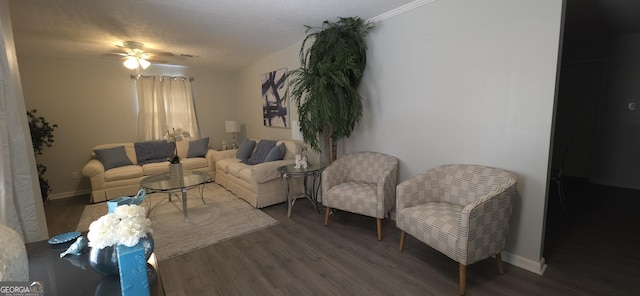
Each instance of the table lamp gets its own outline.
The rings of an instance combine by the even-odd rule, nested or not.
[[[236,133],[240,132],[241,130],[241,125],[239,121],[225,121],[225,132],[234,134],[233,135],[233,140],[231,144],[231,148],[233,149],[237,148],[236,139]]]

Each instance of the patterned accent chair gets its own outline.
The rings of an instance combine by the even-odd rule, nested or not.
[[[399,249],[403,251],[406,232],[459,263],[459,280],[460,294],[464,295],[466,291],[466,266],[494,255],[497,260],[499,273],[503,275],[504,271],[500,253],[505,247],[512,207],[512,200],[516,192],[516,177],[511,173],[500,169],[476,165],[453,164],[437,167],[403,182],[397,186],[396,211],[397,215],[396,226],[402,230]]]
[[[325,169],[322,174],[322,201],[326,209],[324,225],[327,225],[331,209],[333,208],[376,218],[377,226],[377,239],[381,241],[381,221],[391,210],[395,204],[395,190],[397,183],[398,159],[392,156],[375,152],[359,152],[342,156]]]

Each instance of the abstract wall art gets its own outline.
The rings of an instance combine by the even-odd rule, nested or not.
[[[262,98],[263,122],[264,126],[270,127],[289,128],[289,117],[288,110],[289,104],[287,99],[286,101],[286,93],[288,89],[287,76],[287,68],[282,68],[263,74],[261,78],[262,86]]]

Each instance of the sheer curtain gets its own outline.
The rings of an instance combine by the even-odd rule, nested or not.
[[[0,144],[0,223],[9,226],[22,236],[27,243],[48,238],[48,234],[45,216],[36,168],[35,158],[31,144],[31,140],[26,117],[26,110],[18,68],[8,8],[8,2],[0,0]]]
[[[136,84],[138,100],[138,133],[140,141],[145,141],[163,139],[167,132],[176,129],[180,128],[190,133],[191,138],[199,138],[199,131],[191,87],[191,80],[186,77],[154,76],[136,76]]]

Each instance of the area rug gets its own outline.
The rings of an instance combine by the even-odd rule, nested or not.
[[[183,214],[181,200],[173,196],[170,202],[167,193],[153,193],[148,195],[141,205],[151,209],[149,216],[152,222],[153,236],[155,244],[154,251],[159,262],[164,260],[236,237],[275,225],[278,221],[240,199],[219,185],[214,183],[205,184],[204,193],[204,204],[197,189],[188,190],[187,204],[189,221],[185,221]],[[100,203],[86,206],[75,230],[80,231],[86,231],[91,223],[107,213],[107,203]]]

